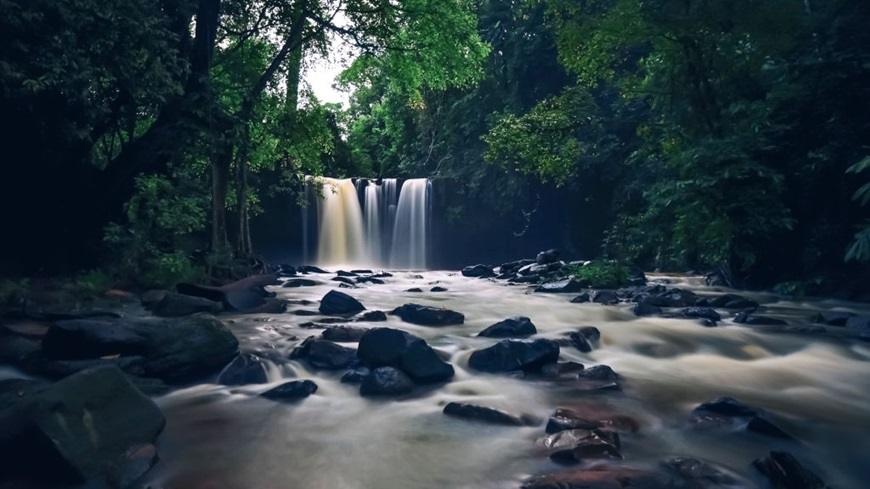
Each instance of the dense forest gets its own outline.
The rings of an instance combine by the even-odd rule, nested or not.
[[[0,0],[0,113],[5,164],[0,182],[3,233],[0,264],[2,278],[78,273],[81,279],[148,287],[181,281],[238,278],[258,253],[250,219],[266,211],[269,200],[297,198],[304,175],[429,177],[448,182],[462,198],[448,210],[456,224],[485,212],[515,223],[528,219],[541,195],[558,195],[583,228],[556,245],[570,251],[630,262],[649,270],[717,270],[733,285],[771,287],[794,293],[840,292],[866,299],[870,233],[870,3],[852,0],[651,0],[249,0]],[[349,108],[320,102],[300,74],[337,56],[351,56],[339,83],[351,94]]]

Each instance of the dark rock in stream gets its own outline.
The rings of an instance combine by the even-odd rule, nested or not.
[[[696,407],[692,412],[693,417],[691,421],[696,428],[706,429],[713,428],[726,428],[734,430],[743,430],[782,439],[793,440],[793,437],[774,424],[771,420],[772,416],[765,411],[742,403],[731,397],[722,397],[702,404]]]
[[[576,362],[570,361],[568,362],[558,362],[545,365],[541,370],[541,374],[547,377],[558,378],[565,374],[576,373],[581,371],[585,368],[583,364]]]
[[[570,302],[573,303],[586,303],[591,301],[591,297],[589,293],[585,292],[581,294],[572,298]]]
[[[559,250],[555,249],[550,249],[548,250],[539,252],[536,257],[535,263],[540,264],[547,264],[555,262],[559,259],[560,254]]]
[[[325,270],[315,266],[309,265],[304,265],[297,268],[300,273],[312,273],[327,274],[331,272]]]
[[[570,430],[551,435],[552,436],[561,436],[560,440],[554,444],[559,448],[554,448],[549,455],[550,459],[557,463],[572,464],[583,462],[589,459],[622,459],[618,446],[618,433],[610,432],[608,436],[599,430],[593,430],[588,435],[581,437],[574,437],[569,441],[569,436],[563,434],[567,433],[578,434],[586,430]],[[616,444],[611,440],[617,439]]]
[[[411,303],[396,308],[390,313],[400,317],[403,321],[415,324],[427,326],[443,326],[460,324],[464,324],[464,314],[444,308],[437,308]]]
[[[846,326],[847,321],[856,315],[850,312],[828,311],[822,311],[815,315],[812,319],[814,323],[819,323],[831,326]]]
[[[748,311],[744,310],[737,313],[734,318],[734,322],[738,324],[755,325],[788,325],[788,323],[781,319],[752,314],[752,311]]]
[[[219,384],[228,386],[239,385],[259,384],[266,383],[267,379],[265,362],[256,355],[246,353],[238,356],[222,371],[218,379]]]
[[[499,266],[499,273],[503,275],[513,275],[517,273],[519,269],[531,264],[535,263],[535,260],[527,259],[523,259],[521,260],[513,261],[504,263]]]
[[[291,352],[290,359],[303,359],[314,368],[329,370],[337,370],[349,368],[353,366],[357,360],[356,354],[356,350],[339,345],[330,341],[317,339],[313,336],[307,338]]]
[[[542,278],[537,274],[518,276],[508,279],[508,283],[530,283],[535,284],[541,282]]]
[[[356,282],[352,279],[344,276],[336,276],[338,277],[334,277],[330,280],[333,281],[340,282],[341,284],[355,287],[356,286]]]
[[[733,309],[756,309],[759,305],[757,302],[749,300],[737,294],[724,294],[726,295],[719,296],[709,301],[709,306],[718,308]]]
[[[694,458],[684,457],[676,457],[663,462],[662,465],[672,471],[684,481],[688,489],[704,489],[745,488],[752,486],[746,482],[709,463]]]
[[[161,300],[152,306],[151,310],[154,315],[162,317],[175,317],[186,316],[201,312],[210,313],[219,313],[223,308],[222,304],[205,298],[192,296],[170,292],[166,292],[163,296]]]
[[[193,296],[201,297],[223,304],[224,310],[244,313],[251,312],[256,312],[267,302],[266,298],[275,295],[265,291],[265,286],[281,284],[276,275],[268,274],[261,274],[252,276],[217,287],[183,283],[176,284],[177,293]]]
[[[675,288],[676,289],[670,289],[660,294],[650,296],[645,300],[648,304],[660,307],[686,307],[695,306],[701,299],[693,292]]]
[[[493,271],[492,267],[486,265],[480,264],[468,266],[462,269],[461,274],[466,277],[471,277],[482,278],[491,277],[495,275]]]
[[[525,481],[521,487],[523,489],[673,489],[673,480],[659,473],[616,466],[595,466],[585,470],[575,470],[558,472],[536,476]]]
[[[589,430],[598,429],[613,430],[627,432],[636,432],[639,428],[637,421],[628,416],[613,412],[611,407],[586,404],[564,408],[557,408],[546,425],[546,433],[551,434],[566,430],[581,429]]]
[[[156,404],[137,390],[116,367],[104,367],[81,372],[49,385],[24,381],[0,381],[0,474],[6,476],[16,474],[72,483],[107,474],[115,462],[132,446],[153,443],[165,425],[165,418]],[[11,387],[15,397],[3,395]]]
[[[445,415],[495,424],[511,426],[523,426],[536,424],[535,420],[525,416],[521,417],[515,416],[496,409],[464,403],[449,402],[442,411]]]
[[[343,292],[332,290],[327,293],[321,300],[319,308],[320,313],[326,315],[353,315],[366,309],[358,300]]]
[[[368,330],[367,328],[348,326],[330,326],[321,333],[322,339],[336,342],[358,342]]]
[[[404,331],[390,328],[375,328],[366,332],[360,340],[357,355],[360,361],[369,368],[375,368],[386,366],[398,368],[417,383],[422,384],[434,383],[446,381],[453,377],[455,372],[453,366],[443,361],[437,354],[423,339]]]
[[[40,345],[38,342],[18,336],[0,336],[0,364],[5,364],[20,365],[30,356],[40,351]]]
[[[829,489],[828,485],[814,473],[805,467],[790,453],[782,451],[771,451],[769,456],[755,460],[752,464],[755,468],[770,480],[771,486],[775,489]]]
[[[367,376],[363,380],[360,387],[360,394],[363,396],[389,396],[405,394],[411,392],[414,387],[414,382],[402,371],[390,366],[383,366],[375,369]]]
[[[311,279],[301,278],[294,278],[283,282],[282,287],[286,288],[309,287],[318,285],[319,282]]]
[[[350,272],[343,270],[338,270],[335,274],[339,277],[354,277],[358,276],[358,274],[354,272]]]
[[[543,284],[534,289],[536,293],[562,293],[579,292],[585,287],[582,283],[572,278],[564,280]]]
[[[696,318],[707,319],[715,323],[721,321],[721,316],[713,309],[709,307],[688,307],[681,312],[685,317],[692,318]]]
[[[469,367],[479,371],[494,373],[504,373],[516,371],[532,372],[539,371],[544,365],[558,361],[560,349],[557,343],[551,340],[543,339],[528,341],[507,339],[501,341],[490,347],[473,352],[469,359]]]
[[[577,377],[582,379],[602,381],[616,381],[620,379],[620,376],[607,365],[594,365],[596,366],[589,367],[578,373]]]
[[[363,321],[376,322],[387,321],[386,313],[382,311],[378,310],[372,311],[367,311],[357,318],[357,321]]]
[[[110,320],[80,320],[60,321],[51,326],[42,341],[42,354],[50,360],[95,360],[104,357],[142,357],[142,369],[145,376],[159,378],[169,383],[184,382],[206,375],[224,367],[238,355],[238,341],[224,324],[211,315],[197,315],[181,318],[168,319],[148,318],[133,320],[120,319]]]
[[[616,291],[610,290],[598,290],[595,294],[592,300],[595,303],[606,305],[614,305],[619,303],[619,297]]]
[[[572,345],[578,350],[582,352],[587,353],[592,351],[592,346],[587,338],[582,334],[578,332],[573,332],[568,335]]]
[[[298,380],[285,383],[260,394],[260,396],[271,400],[293,402],[309,396],[317,391],[318,387],[316,383],[310,380]]]
[[[430,289],[430,292],[444,292],[448,291],[448,289],[444,287],[439,286],[435,286]]]
[[[501,338],[508,338],[523,337],[533,335],[537,333],[537,329],[528,317],[522,316],[514,316],[501,321],[490,326],[476,335],[480,337]]]
[[[106,478],[110,488],[117,489],[124,489],[133,487],[133,484],[153,467],[159,459],[157,447],[151,443],[135,444],[126,450],[114,463],[110,465]]]
[[[341,383],[358,384],[362,382],[370,373],[370,369],[366,367],[359,367],[345,373],[340,380]]]
[[[406,288],[405,292],[417,293],[421,293],[424,291],[420,288],[418,287],[415,287],[407,289]]]

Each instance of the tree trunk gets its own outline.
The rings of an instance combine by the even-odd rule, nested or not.
[[[226,223],[226,206],[227,190],[230,178],[230,164],[233,153],[233,145],[229,142],[225,142],[223,151],[213,156],[211,164],[212,186],[212,231],[211,248],[213,252],[218,253],[228,249],[228,239]]]

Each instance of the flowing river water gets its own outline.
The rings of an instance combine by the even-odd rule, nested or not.
[[[344,290],[370,309],[387,311],[410,302],[464,312],[465,325],[434,328],[404,323],[395,315],[380,323],[354,323],[359,326],[399,328],[419,336],[450,359],[457,372],[451,382],[401,398],[362,398],[357,385],[339,383],[342,372],[315,370],[302,361],[285,360],[295,344],[321,331],[299,326],[315,318],[292,314],[296,309],[317,310],[317,301],[336,286],[329,275],[310,275],[322,284],[311,287],[271,289],[292,303],[286,314],[222,317],[240,340],[242,350],[276,360],[272,365],[269,384],[229,387],[206,383],[178,390],[156,399],[169,421],[158,442],[162,460],[148,476],[148,487],[171,489],[241,488],[254,489],[479,489],[518,488],[528,476],[562,468],[549,460],[536,440],[543,436],[547,418],[559,407],[583,404],[633,417],[641,428],[622,437],[623,465],[648,469],[673,456],[691,456],[710,461],[765,488],[764,481],[749,464],[773,449],[787,449],[836,489],[869,487],[870,467],[865,458],[870,446],[870,344],[830,335],[778,334],[735,324],[727,317],[717,328],[706,328],[691,319],[637,318],[628,307],[569,303],[572,294],[531,293],[530,288],[464,277],[455,271],[397,272],[383,284]],[[475,335],[497,321],[516,315],[529,316],[543,338],[559,338],[585,324],[598,327],[602,339],[589,354],[563,346],[560,360],[609,365],[622,376],[622,392],[587,394],[575,388],[576,381],[533,379],[475,372],[467,367],[471,351],[493,345],[497,340]],[[776,414],[780,426],[799,441],[783,441],[747,432],[728,434],[702,432],[687,426],[691,410],[700,403],[725,395]],[[765,306],[765,313],[804,322],[818,309],[869,313],[868,305],[831,301],[789,302],[768,294],[743,294]],[[454,400],[532,416],[540,421],[535,426],[509,427],[464,420],[441,414],[445,404]],[[256,395],[291,378],[315,380],[318,392],[295,404],[275,402]],[[704,295],[727,292],[702,286],[698,277],[670,277],[673,285]],[[449,289],[445,292],[428,292],[435,285]],[[416,286],[426,292],[406,292]]]

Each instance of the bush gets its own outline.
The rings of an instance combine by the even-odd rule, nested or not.
[[[568,271],[570,275],[587,286],[592,288],[609,289],[622,287],[630,284],[630,275],[628,267],[623,264],[617,262],[601,261],[593,261],[586,264],[576,264],[568,265]]]

